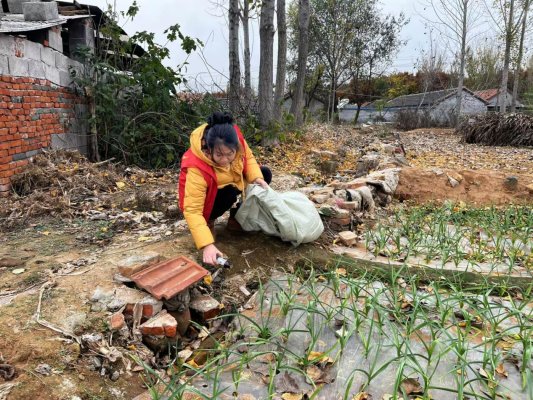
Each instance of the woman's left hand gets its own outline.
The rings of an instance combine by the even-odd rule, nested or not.
[[[264,179],[260,178],[257,178],[251,183],[259,185],[266,190],[269,186]]]

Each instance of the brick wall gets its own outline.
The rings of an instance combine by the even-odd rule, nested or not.
[[[43,148],[47,148],[51,146],[53,135],[61,135],[68,131],[71,119],[75,118],[75,104],[81,101],[69,89],[53,85],[48,80],[35,78],[2,76],[0,80],[0,193],[9,190],[9,181],[12,176],[20,171],[21,167],[27,164],[29,159]]]
[[[87,144],[87,107],[83,98],[76,96],[70,87],[71,83],[69,68],[83,69],[80,64],[52,48],[17,37],[0,34],[0,196],[6,195],[9,190],[11,177],[19,172],[28,163],[32,156],[44,148],[75,148],[85,153]]]

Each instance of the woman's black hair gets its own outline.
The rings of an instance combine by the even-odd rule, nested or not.
[[[233,118],[231,114],[226,112],[216,112],[208,117],[206,131],[204,135],[204,139],[208,150],[212,152],[218,145],[224,145],[229,148],[237,151],[239,147],[239,143],[236,131],[233,125]]]

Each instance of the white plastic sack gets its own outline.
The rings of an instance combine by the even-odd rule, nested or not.
[[[258,185],[249,185],[246,190],[246,196],[235,217],[245,231],[261,231],[270,235],[279,236],[282,240],[291,242],[294,246],[316,240],[322,233],[324,229],[321,218],[314,205],[302,192],[290,192],[278,193],[271,188],[265,189]]]

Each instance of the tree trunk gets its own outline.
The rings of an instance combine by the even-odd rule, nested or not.
[[[249,0],[244,0],[243,10],[242,17],[243,33],[244,47],[244,88],[246,100],[246,106],[249,107],[251,100],[252,96],[251,81],[250,42],[249,35]]]
[[[272,121],[273,115],[273,60],[274,12],[274,0],[263,0],[261,8],[260,25],[260,58],[259,81],[258,89],[259,103],[259,124],[262,129],[268,128]]]
[[[502,78],[498,104],[499,102],[500,112],[505,113],[506,111],[507,88],[510,59],[511,47],[513,39],[513,25],[514,3],[515,0],[510,0],[509,16],[506,28],[506,38],[505,49],[504,64],[502,74]]]
[[[527,17],[530,5],[530,0],[525,0],[524,5],[520,39],[518,54],[514,76],[513,85],[512,99],[511,108],[511,112],[516,112],[516,106],[518,90],[520,74],[523,55],[524,41],[525,34],[527,25]]]
[[[240,73],[239,50],[239,0],[230,0],[229,5],[229,86],[228,90],[229,108],[231,112],[236,114],[240,109],[239,105],[240,101],[240,82],[241,78]]]
[[[281,118],[281,107],[285,90],[286,67],[287,63],[287,32],[286,21],[285,0],[277,0],[277,23],[278,45],[278,53],[276,77],[276,82],[274,102],[274,116],[277,120]]]
[[[468,14],[469,0],[463,0],[462,5],[462,23],[461,40],[460,59],[460,63],[459,78],[456,99],[456,107],[455,124],[456,128],[459,125],[462,108],[463,91],[465,70],[466,49],[467,29],[467,18]]]
[[[304,91],[308,51],[308,32],[310,12],[309,0],[299,0],[299,36],[298,59],[298,67],[295,88],[290,111],[294,116],[296,125],[299,126],[303,124],[303,113]]]

